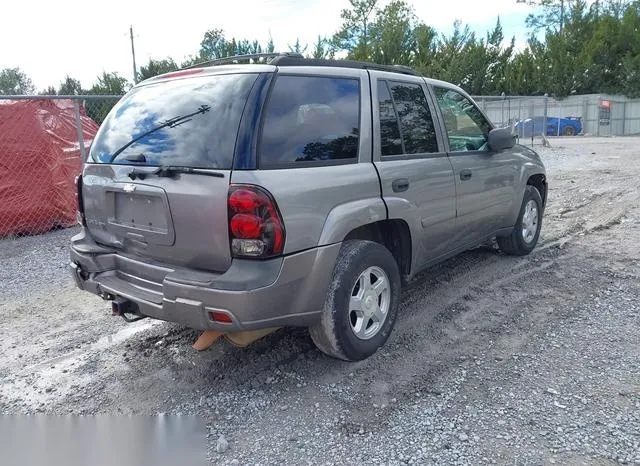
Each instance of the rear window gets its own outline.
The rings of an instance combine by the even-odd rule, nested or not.
[[[166,165],[202,168],[231,169],[236,139],[243,109],[257,74],[235,74],[186,78],[138,87],[123,98],[111,111],[101,127],[91,147],[90,160],[96,163],[159,165]],[[123,148],[135,139],[139,139],[125,148]]]
[[[295,76],[280,75],[277,79],[267,104],[259,149],[260,161],[261,166],[272,167],[301,164],[305,162],[324,162],[355,161],[358,155],[359,133],[360,86],[359,79],[346,78]]]

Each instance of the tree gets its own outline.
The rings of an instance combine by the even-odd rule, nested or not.
[[[542,75],[537,58],[530,47],[527,48],[515,56],[508,64],[507,72],[505,74],[504,92],[509,95],[540,95],[546,92],[541,82]]]
[[[416,47],[416,39],[414,33],[414,26],[417,20],[412,9],[403,0],[394,0],[383,9],[376,12],[376,21],[370,26],[370,55],[373,62],[384,64],[409,64]]]
[[[640,97],[640,1],[635,1],[627,5],[621,17],[619,35],[619,40],[624,46],[620,51],[622,57],[619,78],[619,91],[625,95],[633,98]]]
[[[244,39],[238,40],[234,37],[227,41],[223,29],[213,29],[206,32],[200,46],[200,50],[194,63],[239,55],[258,54],[263,52],[263,48],[259,41]],[[266,47],[267,53],[272,53],[274,48],[271,37]]]
[[[234,55],[258,54],[262,53],[262,47],[257,40],[250,41],[246,39],[236,42],[235,51]],[[232,39],[232,42],[235,42],[235,39]]]
[[[213,30],[206,31],[200,45],[199,57],[204,60],[212,60],[234,55],[235,49],[226,39],[222,29],[211,29]]]
[[[161,74],[166,73],[177,70],[178,66],[172,58],[168,57],[168,58],[156,60],[157,59],[150,59],[147,64],[140,67],[140,71],[138,73],[138,80],[142,81]]]
[[[338,49],[348,51],[348,58],[367,61],[370,59],[369,42],[369,29],[371,22],[371,18],[375,11],[378,0],[349,0],[351,7],[348,9],[343,9],[341,13],[341,17],[343,21],[341,28],[333,37],[333,44]]]
[[[274,53],[275,49],[275,46],[270,32],[269,35],[269,40],[265,48],[265,52],[268,53]]]
[[[507,91],[507,83],[508,67],[513,57],[515,46],[515,37],[512,37],[508,46],[504,48],[504,35],[502,26],[499,16],[492,31],[488,32],[482,52],[483,66],[486,71],[480,75],[484,75],[482,88],[486,94],[496,95]]]
[[[308,47],[308,44],[303,47],[300,43],[299,38],[296,38],[296,41],[293,46],[289,45],[288,46],[290,52],[300,54],[304,54]]]
[[[335,51],[331,45],[331,41],[324,37],[319,36],[315,44],[314,44],[312,52],[310,57],[314,59],[333,59],[335,55]]]
[[[55,95],[58,93],[57,92],[54,86],[48,86],[47,88],[42,90],[43,91],[38,92],[38,95],[48,96],[49,95]]]
[[[421,23],[414,28],[413,33],[415,40],[415,47],[413,51],[412,61],[412,65],[423,73],[428,76],[435,76],[438,72],[438,66],[436,56],[438,45],[438,35],[435,29],[425,24]]]
[[[552,30],[561,33],[563,32],[567,12],[572,8],[574,3],[582,0],[531,0],[526,3],[531,5],[535,5],[540,7],[542,11],[538,14],[530,14],[526,20],[526,26],[530,28],[535,32],[542,30]]]
[[[185,57],[185,59],[181,62],[180,67],[180,68],[184,68],[196,65],[201,62],[206,61],[206,60],[197,55],[189,55]]]
[[[82,86],[79,80],[73,78],[66,74],[64,81],[60,85],[58,90],[58,94],[63,95],[79,95],[83,94]]]
[[[29,77],[18,67],[14,68],[6,68],[0,71],[0,95],[30,95],[35,93],[35,87]]]
[[[108,95],[123,95],[131,86],[127,79],[121,76],[116,72],[108,72],[104,71],[97,79],[97,80],[88,92],[89,94]],[[110,99],[87,100],[85,104],[88,115],[99,124],[101,124],[111,109],[116,103],[118,99],[108,98]]]
[[[90,94],[113,95],[123,95],[131,86],[127,79],[121,76],[116,72],[109,72],[103,71],[103,73],[97,77],[97,80],[89,91]]]
[[[485,72],[485,70],[472,69],[473,65],[471,63],[472,53],[476,51],[477,41],[475,35],[467,25],[463,27],[461,21],[455,21],[453,33],[448,37],[443,34],[439,37],[435,58],[437,64],[434,77],[459,85],[464,86],[468,83],[469,73]]]

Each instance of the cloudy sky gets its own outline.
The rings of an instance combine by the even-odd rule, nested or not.
[[[176,1],[124,0],[110,0],[106,2],[90,2],[78,0],[32,0],[28,2],[5,2],[2,8],[4,16],[0,30],[0,68],[19,67],[29,75],[38,89],[57,84],[68,74],[81,80],[83,86],[89,87],[101,71],[117,71],[131,80],[132,72],[129,26],[133,25],[138,66],[151,58],[173,57],[178,62],[188,55],[197,53],[204,31],[214,28],[222,28],[228,37],[256,39],[266,43],[271,32],[277,50],[288,50],[287,44],[293,44],[298,36],[303,43],[313,43],[318,35],[330,35],[340,27],[340,11],[348,5],[348,0],[180,0]],[[524,20],[531,8],[512,0],[406,0],[413,5],[418,18],[442,32],[449,32],[456,18],[470,25],[474,30],[482,33],[493,26],[499,14],[507,37],[515,35],[519,44],[525,44]],[[382,6],[390,0],[380,0]]]

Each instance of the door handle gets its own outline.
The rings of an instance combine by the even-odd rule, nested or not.
[[[405,178],[399,178],[401,179],[397,179],[392,182],[392,188],[394,192],[403,192],[408,190],[410,183],[409,184],[409,179]]]
[[[460,171],[460,179],[464,181],[472,178],[472,171],[468,169],[464,169]]]

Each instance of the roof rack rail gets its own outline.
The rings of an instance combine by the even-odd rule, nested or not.
[[[337,67],[384,71],[403,74],[420,76],[420,73],[405,65],[383,65],[372,63],[341,59],[317,59],[305,58],[300,56],[280,55],[271,60],[268,64],[279,66],[314,66]]]
[[[403,65],[382,65],[373,63],[356,61],[344,59],[320,59],[306,58],[301,54],[293,52],[275,52],[271,53],[263,53],[239,55],[220,58],[206,61],[198,63],[182,68],[183,70],[202,67],[206,67],[222,65],[261,60],[263,63],[278,66],[314,66],[337,67],[376,70],[403,74],[420,76],[421,75],[410,67]]]
[[[289,57],[299,59],[305,58],[301,54],[292,52],[275,52],[271,53],[262,53],[238,55],[209,60],[191,65],[180,69],[189,69],[203,67],[215,66],[229,64],[235,64],[242,61],[259,60],[264,59],[264,63],[268,63],[279,57]]]

